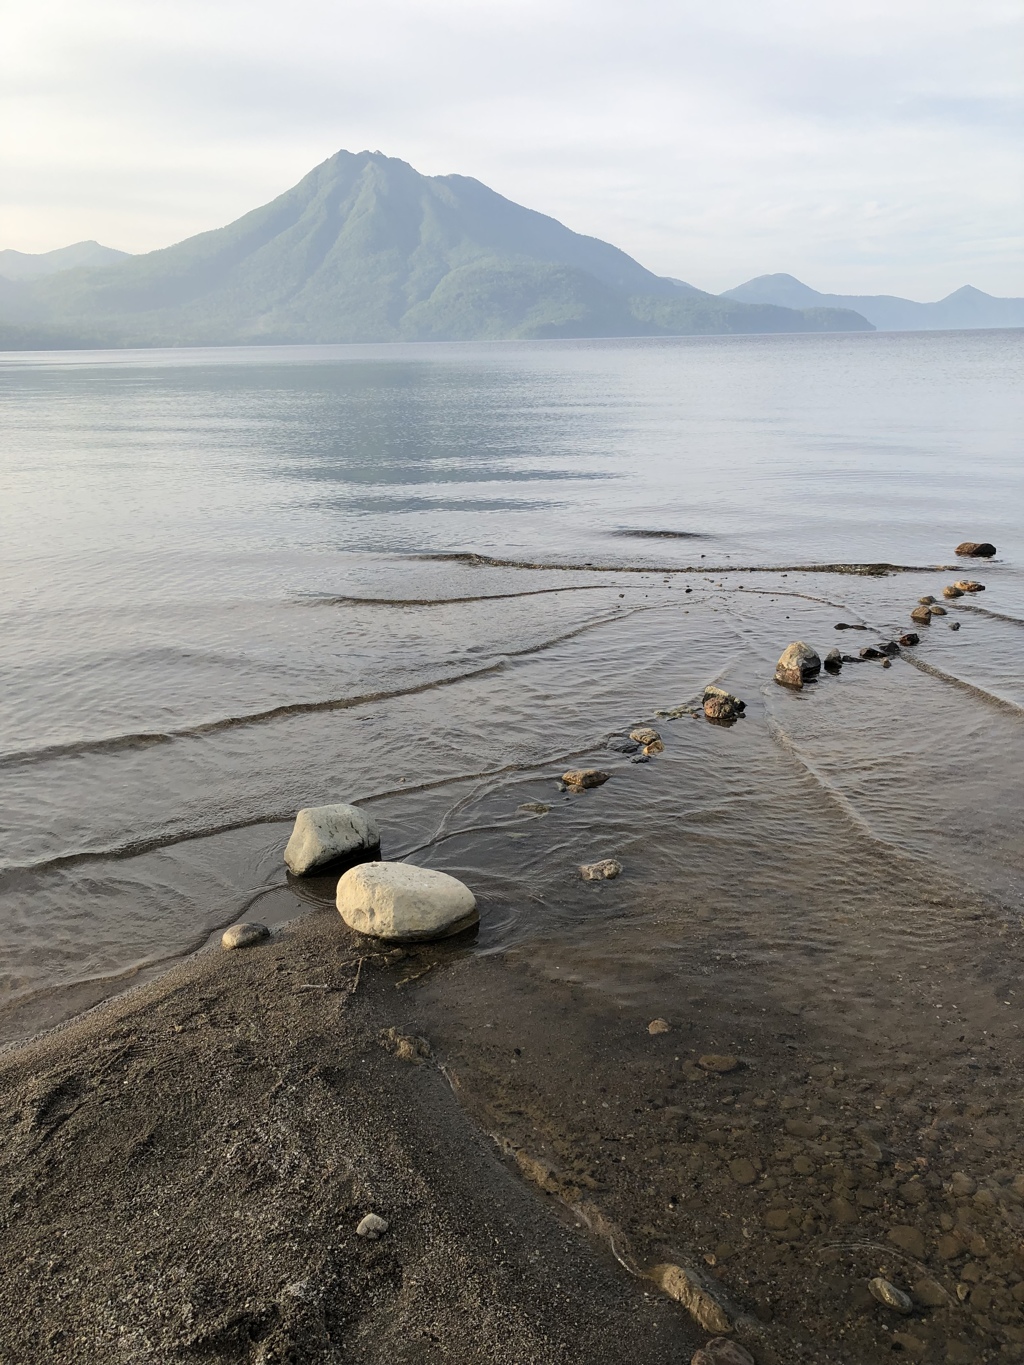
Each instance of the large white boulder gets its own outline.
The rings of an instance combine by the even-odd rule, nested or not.
[[[338,880],[337,907],[346,924],[360,933],[396,942],[428,940],[450,936],[476,923],[479,917],[474,896],[468,887],[448,874],[399,862],[371,862],[351,868]]]
[[[380,845],[379,829],[373,818],[354,806],[343,803],[300,809],[283,857],[288,867],[294,875],[303,875],[338,858],[356,853],[377,851]]]

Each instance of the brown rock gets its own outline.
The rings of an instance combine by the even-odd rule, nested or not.
[[[965,580],[957,580],[954,585],[957,589],[966,594],[970,594],[985,591],[984,585],[977,581],[964,579]]]
[[[836,1197],[830,1202],[829,1207],[836,1221],[842,1224],[851,1224],[858,1222],[858,1215],[856,1209],[849,1199],[841,1195]]]
[[[925,1340],[910,1333],[901,1331],[893,1333],[892,1340],[910,1355],[923,1356],[927,1349],[928,1344]]]
[[[923,605],[931,605],[935,603],[936,599],[932,595],[927,595],[919,598],[919,603]]]
[[[698,1058],[698,1064],[704,1071],[719,1074],[726,1074],[736,1070],[739,1066],[739,1061],[735,1056],[727,1054],[704,1054]]]
[[[889,1230],[888,1240],[918,1260],[923,1260],[926,1253],[924,1236],[919,1229],[911,1225],[898,1225]]]
[[[961,1255],[964,1249],[962,1244],[958,1237],[950,1233],[945,1233],[937,1239],[936,1250],[941,1260],[951,1260]]]
[[[696,1322],[706,1330],[722,1333],[731,1331],[732,1324],[723,1304],[719,1300],[719,1295],[724,1293],[704,1275],[692,1267],[666,1263],[654,1267],[649,1273],[650,1280],[667,1295],[684,1305]]]
[[[963,590],[954,585],[949,585],[943,588],[943,596],[947,599],[954,599],[964,596]]]
[[[608,780],[611,774],[597,769],[584,769],[580,770],[571,770],[563,774],[561,780],[568,788],[579,791],[600,786]]]
[[[996,548],[991,542],[963,542],[956,547],[955,554],[967,557],[993,557],[996,553]]]
[[[951,1178],[950,1187],[953,1194],[959,1198],[968,1197],[974,1194],[977,1189],[977,1183],[974,1178],[962,1172],[955,1172]]]
[[[911,613],[911,618],[916,622],[923,624],[930,624],[932,613],[932,608],[926,605],[922,605],[914,608]]]
[[[659,732],[653,728],[648,726],[639,726],[630,732],[629,738],[643,746],[649,745],[661,739]]]
[[[664,1019],[658,1018],[651,1021],[648,1026],[648,1033],[653,1036],[667,1033],[670,1029],[670,1024]]]
[[[919,635],[913,632],[909,632],[900,636],[898,641],[901,646],[906,647],[916,646],[920,641]]]
[[[817,676],[821,668],[821,662],[817,653],[803,641],[796,641],[787,646],[777,663],[774,680],[782,685],[799,689],[809,680]]]
[[[927,1190],[920,1180],[912,1179],[899,1186],[899,1193],[904,1202],[911,1205],[919,1205],[927,1200]]]
[[[945,608],[939,605],[935,605],[930,608],[931,616],[945,616],[947,613]]]
[[[720,688],[710,685],[704,689],[702,704],[705,716],[712,720],[735,720],[745,711],[745,703],[737,697]]]

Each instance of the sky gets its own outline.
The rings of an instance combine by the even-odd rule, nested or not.
[[[825,292],[889,292],[931,300],[968,282],[993,294],[1024,296],[1024,12],[1019,0],[519,0],[40,0],[8,2],[0,28],[0,246],[35,252],[90,238],[139,253],[224,224],[277,195],[338,149],[384,151],[428,174],[471,174],[506,196],[623,248],[649,268],[717,293],[762,273],[786,271]]]

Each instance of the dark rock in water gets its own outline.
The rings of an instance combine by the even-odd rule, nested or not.
[[[817,653],[808,645],[800,640],[790,644],[780,657],[775,670],[775,681],[783,685],[799,689],[809,680],[817,676],[821,668],[821,662]]]
[[[891,658],[885,657],[882,661],[882,668],[891,668]]]
[[[931,616],[943,616],[947,614],[946,610],[943,606],[935,605],[930,608]]]
[[[630,762],[634,764],[645,764],[650,762],[650,756],[645,752],[641,752],[636,754],[635,754],[630,758]]]
[[[899,636],[899,645],[905,647],[910,647],[918,645],[921,641],[919,635],[913,632],[909,632]]]
[[[540,802],[526,802],[521,804],[516,808],[518,813],[526,813],[538,815],[545,815],[551,810],[548,804]]]
[[[927,595],[919,598],[919,603],[926,606],[935,603],[936,599],[932,595]]]
[[[932,610],[931,606],[921,605],[914,608],[911,614],[911,618],[916,622],[923,624],[930,624],[932,614]]]
[[[969,580],[965,579],[955,581],[954,586],[962,592],[970,594],[985,591],[985,586],[975,580]]]
[[[860,663],[865,661],[858,656],[847,654],[843,654],[841,657],[843,663]]]
[[[563,774],[561,780],[568,789],[579,791],[597,787],[609,780],[610,774],[601,770],[593,769],[584,769],[582,770],[571,770]]]
[[[971,557],[993,557],[996,553],[996,547],[988,542],[964,542],[956,547],[955,553],[960,556]]]
[[[824,668],[831,672],[837,672],[841,670],[844,659],[844,657],[838,649],[832,649],[827,653],[823,662]]]
[[[605,747],[609,750],[627,755],[637,753],[640,747],[639,743],[628,737],[624,736],[613,736],[607,743]]]
[[[890,640],[879,644],[878,648],[889,658],[897,656],[900,652],[899,645],[896,641]]]
[[[884,657],[883,650],[873,646],[868,646],[861,649],[859,652],[861,658],[867,660],[876,660]]]
[[[835,625],[834,629],[839,630],[852,630],[865,631],[869,628],[866,625],[842,622],[841,622]]]
[[[949,625],[949,629],[953,631],[958,631],[961,627],[959,622],[950,622]]]
[[[955,599],[964,595],[963,589],[955,585],[948,585],[943,588],[943,596],[947,599]]]

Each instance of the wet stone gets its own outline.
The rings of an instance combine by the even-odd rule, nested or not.
[[[571,790],[581,791],[598,787],[608,781],[611,774],[602,770],[590,768],[590,769],[569,770],[563,774],[561,780],[565,786]]]
[[[929,624],[932,616],[932,608],[927,605],[921,605],[914,608],[911,613],[911,618],[916,622],[922,624]]]
[[[634,729],[630,732],[629,738],[638,744],[645,747],[661,742],[661,737],[658,731],[649,726],[641,726]]]
[[[928,606],[934,604],[936,600],[932,595],[926,595],[918,599],[920,604]]]
[[[947,585],[943,590],[943,596],[947,599],[954,599],[964,596],[963,590],[954,585]]]
[[[931,614],[933,616],[945,616],[947,613],[945,608],[938,605],[936,605],[930,608]]]
[[[996,547],[991,542],[970,542],[964,541],[956,547],[955,554],[967,557],[993,557],[996,553]]]
[[[776,682],[782,685],[798,689],[802,688],[805,682],[817,676],[821,668],[821,661],[815,650],[803,641],[794,641],[784,650],[777,663],[774,677]]]
[[[608,740],[605,747],[609,750],[627,755],[634,754],[638,752],[640,748],[640,744],[632,738],[625,736],[614,736]]]
[[[604,859],[592,864],[581,865],[579,870],[583,880],[591,881],[613,879],[618,877],[622,871],[622,866],[616,859]]]
[[[868,1282],[868,1288],[871,1294],[877,1301],[903,1315],[911,1313],[913,1306],[911,1299],[907,1294],[882,1277],[876,1276]]]
[[[709,685],[704,691],[702,702],[703,710],[706,717],[711,720],[734,720],[741,716],[745,710],[745,703],[737,697],[718,687]]]
[[[517,808],[517,812],[527,814],[544,815],[550,812],[550,806],[542,802],[527,802],[520,804]]]
[[[913,632],[907,632],[899,637],[899,644],[904,647],[911,647],[920,644],[920,636]]]

